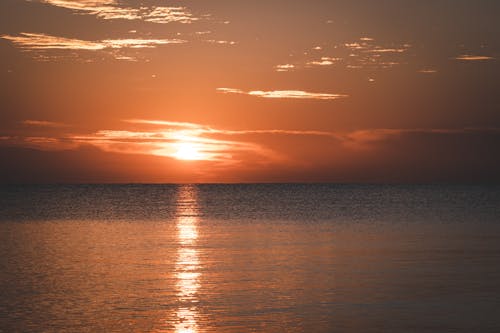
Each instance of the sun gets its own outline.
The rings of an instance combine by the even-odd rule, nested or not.
[[[203,155],[199,150],[196,145],[191,143],[185,142],[181,142],[176,145],[177,149],[174,155],[175,158],[181,160],[199,160],[203,159]]]

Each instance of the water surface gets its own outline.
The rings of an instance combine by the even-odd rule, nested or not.
[[[4,186],[0,191],[0,332],[436,332],[500,332],[500,187],[482,186],[377,186],[268,184],[264,185],[142,185]]]

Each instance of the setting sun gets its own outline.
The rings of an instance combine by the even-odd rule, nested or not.
[[[195,145],[191,143],[186,142],[182,142],[177,145],[177,149],[174,155],[175,158],[181,160],[199,160],[203,159],[203,155]]]

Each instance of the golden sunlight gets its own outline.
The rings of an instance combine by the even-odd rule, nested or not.
[[[198,223],[198,211],[197,188],[193,186],[181,186],[179,190],[177,202],[177,224],[179,245],[175,271],[176,283],[178,291],[177,294],[178,301],[182,304],[175,312],[176,317],[175,330],[176,333],[194,333],[198,332],[198,324],[199,312],[197,307],[198,299],[198,290],[200,287],[200,280],[202,264],[196,245],[198,237],[197,227]]]
[[[177,159],[182,160],[200,160],[205,158],[204,154],[200,152],[198,147],[195,144],[187,142],[181,142],[177,144],[176,145],[176,151],[173,156]]]

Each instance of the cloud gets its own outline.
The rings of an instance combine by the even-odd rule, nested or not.
[[[454,58],[454,59],[458,60],[467,61],[482,61],[491,60],[495,60],[495,58],[490,56],[478,55],[461,55]]]
[[[279,72],[283,72],[290,71],[294,69],[295,69],[295,65],[291,64],[280,64],[275,66],[275,71]]]
[[[237,156],[243,153],[257,155],[269,159],[273,159],[273,152],[255,143],[221,138],[220,136],[236,134],[194,123],[157,120],[128,119],[123,122],[155,127],[153,129],[135,130],[99,130],[90,134],[65,134],[57,136],[9,136],[2,140],[3,144],[27,147],[45,151],[71,150],[86,145],[90,145],[107,152],[131,154],[138,154],[179,158],[179,149],[186,145],[198,153],[196,159],[227,164],[232,164],[240,161]],[[45,121],[26,120],[24,124],[32,126],[54,127],[60,123]]]
[[[127,119],[122,121],[125,121],[123,122],[138,124],[157,125],[164,126],[181,127],[193,129],[198,128],[196,129],[202,128],[202,126],[198,124],[186,122],[179,122],[160,120],[154,120],[134,119]]]
[[[342,45],[351,50],[363,50],[367,48],[368,46],[368,44],[366,43],[352,42],[348,42],[350,43],[345,43]]]
[[[63,58],[61,55],[49,55],[40,53],[54,50],[59,51],[69,50],[76,51],[101,51],[107,53],[117,60],[136,60],[134,56],[112,52],[118,50],[154,48],[162,45],[187,43],[187,41],[179,39],[107,39],[95,41],[91,41],[55,36],[39,33],[29,33],[23,32],[16,36],[8,35],[1,35],[0,38],[11,41],[15,45],[23,50],[39,52],[34,57],[40,60],[51,60]]]
[[[151,125],[160,126],[166,126],[176,128],[183,128],[191,130],[196,130],[197,133],[202,134],[220,134],[233,136],[236,135],[261,134],[268,134],[275,135],[273,134],[290,135],[309,135],[331,137],[338,137],[334,132],[309,130],[295,130],[273,129],[240,130],[217,129],[209,126],[194,123],[184,122],[176,122],[160,120],[129,119],[122,121],[130,123]]]
[[[108,20],[124,19],[125,20],[140,20],[154,23],[165,24],[174,22],[188,24],[200,20],[200,18],[195,16],[185,7],[176,7],[154,6],[149,7],[143,6],[137,8],[122,6],[117,0],[39,0],[39,2],[89,15],[93,15],[101,19]]]
[[[94,50],[130,48],[153,48],[159,45],[186,43],[186,40],[174,39],[107,39],[99,41],[89,41],[55,36],[39,33],[27,33],[23,32],[18,35],[20,36],[4,35],[0,36],[0,38],[9,40],[19,47],[24,49],[41,50],[55,49],[72,50]]]
[[[405,48],[373,48],[375,49],[370,49],[366,50],[366,52],[373,53],[402,53],[407,51],[409,49]]]
[[[234,41],[222,40],[215,40],[211,39],[213,40],[205,40],[205,42],[218,45],[235,45],[238,44]]]
[[[285,90],[263,91],[255,90],[257,91],[244,91],[239,89],[227,88],[217,88],[216,90],[221,93],[230,94],[241,94],[259,97],[263,98],[278,99],[305,99],[328,100],[333,100],[341,98],[345,98],[349,95],[340,94],[320,93],[316,93],[297,90]]]
[[[326,67],[334,65],[349,69],[367,69],[374,70],[391,68],[395,66],[403,64],[408,56],[407,53],[413,46],[408,43],[380,43],[376,42],[374,38],[368,37],[362,37],[358,39],[335,44],[326,45],[321,47],[312,47],[313,52],[308,52],[312,49],[310,47],[303,52],[298,52],[296,57],[300,56],[301,58],[288,64],[294,67],[280,67],[284,65],[278,65],[274,67],[275,71],[287,71],[293,69],[320,67]],[[318,54],[322,54],[319,58],[318,59]],[[312,54],[315,58],[310,58]]]
[[[92,133],[37,136],[12,136],[0,138],[1,152],[8,152],[10,148],[30,148],[27,152],[31,154],[37,151],[58,151],[62,154],[74,154],[83,158],[94,147],[105,153],[100,158],[112,158],[116,161],[139,161],[141,175],[150,166],[149,162],[144,166],[140,161],[155,161],[162,170],[172,164],[157,157],[186,160],[183,149],[193,152],[186,157],[192,160],[198,160],[195,165],[185,169],[199,168],[219,181],[232,170],[240,175],[239,181],[252,174],[256,176],[255,180],[270,179],[274,181],[292,180],[357,182],[362,181],[432,181],[441,179],[458,180],[467,178],[488,180],[492,176],[496,177],[500,161],[493,152],[500,139],[500,129],[490,128],[448,129],[424,128],[418,129],[366,129],[347,132],[329,131],[275,129],[226,129],[195,123],[163,120],[129,119],[124,122],[135,126],[124,124],[112,130],[99,130]],[[92,166],[97,159],[86,159]],[[23,163],[15,162],[12,171]],[[119,158],[116,153],[124,155]],[[145,157],[133,156],[139,154]]]
[[[101,43],[107,47],[105,48],[119,48],[117,49],[124,48],[154,48],[159,45],[174,44],[180,44],[188,42],[180,39],[109,39],[107,40],[102,40]]]
[[[342,58],[326,57],[321,57],[321,59],[319,60],[315,60],[307,62],[306,61],[306,65],[313,66],[330,66],[342,60]]]
[[[94,15],[102,19],[110,20],[111,19],[125,19],[132,20],[141,19],[140,13],[140,9],[118,7],[118,1],[112,0],[43,0],[39,0],[39,2],[62,8],[69,9],[78,12],[90,15]]]
[[[122,122],[146,126],[150,126],[140,130],[99,130],[90,134],[68,134],[56,136],[23,136],[7,137],[3,140],[6,145],[22,146],[46,151],[69,150],[76,149],[84,145],[90,145],[107,152],[131,154],[139,154],[177,158],[180,146],[187,145],[197,152],[198,159],[220,163],[232,164],[241,162],[241,154],[257,156],[257,160],[269,161],[281,158],[280,154],[250,139],[262,135],[313,136],[341,140],[334,132],[307,130],[265,129],[245,130],[232,130],[216,128],[196,123],[159,120],[133,119],[127,119]],[[28,120],[23,122],[28,125],[50,127],[59,125],[59,122]],[[246,136],[245,140],[234,138]]]
[[[81,10],[88,10],[110,6],[114,6],[118,4],[116,0],[39,0],[38,2],[44,3],[56,6],[70,9]],[[29,0],[27,1],[33,1]]]
[[[349,42],[342,45],[350,50],[355,51],[360,50],[367,53],[402,53],[408,51],[413,45],[406,43],[397,45],[396,47],[388,47],[383,45],[379,45],[375,44],[375,39],[363,37],[357,41]],[[337,45],[340,47],[341,45]]]
[[[419,128],[395,129],[385,128],[356,130],[348,132],[334,131],[304,130],[282,129],[258,129],[236,130],[222,129],[200,124],[187,122],[179,122],[160,120],[127,119],[122,122],[138,124],[149,125],[162,128],[159,130],[137,131],[100,131],[101,136],[129,138],[141,138],[151,140],[162,140],[172,138],[178,138],[179,135],[192,135],[196,136],[211,135],[241,136],[246,135],[282,135],[305,136],[316,136],[335,139],[341,142],[348,144],[354,143],[359,144],[367,144],[381,142],[398,136],[410,134],[444,134],[442,135],[483,133],[488,132],[500,134],[500,129],[494,128],[460,128],[456,129],[436,128]]]
[[[151,10],[143,15],[143,19],[148,22],[151,22],[163,24],[174,22],[182,23],[187,24],[200,20],[200,18],[194,17],[192,13],[189,12],[187,8],[183,7],[153,7]]]
[[[58,122],[47,121],[43,120],[25,120],[21,122],[23,123],[22,124],[29,126],[49,127],[63,127],[67,126],[66,124]]]
[[[187,146],[195,151],[197,156],[195,159],[215,162],[228,163],[238,163],[239,161],[234,155],[244,152],[260,155],[267,155],[269,151],[257,144],[249,142],[227,140],[212,138],[207,135],[211,131],[204,130],[203,126],[185,123],[165,122],[170,124],[158,130],[142,131],[116,130],[102,130],[90,135],[77,135],[69,137],[70,141],[80,144],[89,144],[97,147],[104,151],[117,153],[140,154],[169,157],[177,159],[179,156],[179,148]],[[152,121],[153,124],[160,124],[161,121]],[[139,123],[149,123],[146,121]]]
[[[20,48],[36,50],[51,49],[59,49],[82,50],[101,50],[106,47],[103,43],[87,41],[77,39],[73,39],[48,35],[39,33],[27,33],[23,32],[18,35],[20,36],[4,35],[0,36],[2,38],[10,41]]]
[[[275,180],[294,180],[301,173],[310,181],[394,181],[433,181],[437,179],[463,179],[464,174],[471,178],[488,180],[493,175],[498,180],[497,172],[500,161],[494,153],[500,139],[500,128],[475,128],[453,129],[440,128],[388,129],[365,129],[345,132],[331,131],[272,129],[224,129],[196,123],[161,120],[129,119],[126,123],[135,125],[132,130],[126,124],[111,130],[98,130],[92,133],[37,136],[0,136],[1,152],[9,151],[9,148],[30,148],[29,151],[57,151],[85,156],[91,147],[110,153],[118,153],[133,156],[119,158],[138,161],[144,160],[133,155],[142,154],[147,162],[156,156],[174,159],[186,159],[181,152],[185,146],[197,153],[188,159],[200,160],[198,165],[219,180],[232,167],[243,175],[254,172],[261,175],[266,174]],[[169,164],[156,159],[162,170]],[[93,158],[89,163],[96,163]]]
[[[438,72],[437,70],[433,69],[422,69],[418,71],[419,73],[428,74],[433,74]]]
[[[489,133],[500,134],[500,128],[460,128],[456,129],[434,128],[415,128],[413,129],[373,129],[353,131],[342,135],[340,137],[345,144],[357,146],[369,147],[369,145],[383,142],[399,136],[412,134],[423,135],[461,135],[468,134]]]

